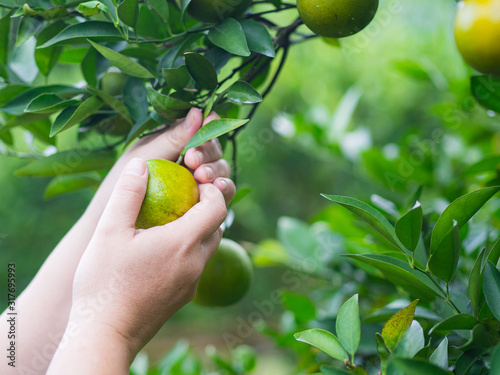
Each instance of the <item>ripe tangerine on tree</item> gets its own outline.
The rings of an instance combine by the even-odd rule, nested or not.
[[[252,0],[192,0],[188,7],[187,11],[190,16],[196,20],[208,23],[217,23],[229,17],[235,18],[241,15],[251,4]]]
[[[464,59],[471,67],[484,74],[490,74],[500,76],[500,0],[463,0],[458,3],[458,7],[455,19],[454,32],[457,48]]]
[[[330,38],[338,38],[350,36],[364,29],[372,20],[377,10],[379,1],[377,0],[298,0],[297,4],[299,13],[302,20],[307,27],[317,35]]]

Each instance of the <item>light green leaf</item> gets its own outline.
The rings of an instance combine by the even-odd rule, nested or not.
[[[479,254],[476,260],[472,270],[470,274],[468,286],[468,290],[469,296],[471,303],[475,316],[478,316],[480,310],[480,306],[482,299],[482,264],[484,256],[485,250],[484,248]]]
[[[399,341],[393,351],[393,356],[399,356],[409,358],[413,358],[425,345],[424,333],[422,327],[418,322],[414,320]]]
[[[109,13],[108,7],[99,1],[87,1],[89,2],[80,3],[77,8],[78,12],[87,17],[93,16],[99,14],[100,11],[104,12]]]
[[[342,345],[351,356],[354,356],[360,342],[361,332],[358,299],[358,293],[344,303],[341,307],[338,313],[336,323],[336,333]]]
[[[451,281],[456,271],[460,255],[461,241],[459,229],[455,221],[454,225],[448,234],[441,240],[440,244],[429,257],[428,264],[429,270],[437,277],[447,283]]]
[[[347,359],[348,361],[348,355],[346,351],[342,346],[339,340],[331,333],[325,330],[319,329],[311,329],[294,334],[295,339],[313,346],[322,351],[333,358],[343,362]]]
[[[406,213],[396,222],[395,229],[397,236],[404,246],[409,250],[413,252],[417,247],[422,229],[423,217],[423,213],[421,205],[417,201],[417,204],[410,210]]]
[[[385,324],[382,331],[382,336],[388,349],[392,351],[396,346],[401,339],[408,328],[410,327],[414,317],[415,309],[418,303],[418,300],[414,300],[412,303],[392,316]]]
[[[452,221],[456,220],[458,229],[471,219],[474,214],[494,195],[500,190],[500,186],[495,186],[474,191],[458,198],[449,205],[440,216],[432,232],[430,247],[430,254],[434,253],[444,239],[450,232],[454,225]]]
[[[118,15],[120,19],[124,24],[133,28],[136,25],[139,13],[138,0],[124,0],[117,8]],[[165,6],[169,7],[168,6],[164,0]]]
[[[223,22],[218,24],[211,28],[208,34],[208,38],[213,44],[235,55],[246,57],[250,55],[250,51],[248,47],[245,34],[242,27],[239,22],[232,18],[226,18]]]
[[[246,124],[250,120],[242,119],[218,119],[210,122],[202,127],[191,139],[184,149],[182,150],[181,155],[184,155],[190,147],[191,148],[196,147],[214,138],[218,137]]]
[[[6,122],[3,127],[0,128],[0,131],[3,132],[15,127],[21,126],[25,126],[34,122],[39,121],[45,119],[51,115],[49,114],[39,114],[25,113],[25,114],[18,116],[13,117]]]
[[[281,296],[283,303],[287,310],[291,311],[293,313],[298,324],[306,323],[316,317],[316,307],[310,299],[305,296],[293,293],[287,291],[283,291]]]
[[[449,366],[448,357],[448,339],[446,336],[441,342],[436,349],[431,355],[429,359],[430,362],[446,370],[447,370]]]
[[[419,359],[410,359],[396,358],[391,360],[395,367],[401,371],[406,375],[421,375],[423,374],[428,375],[453,375],[453,373],[445,370],[433,364],[423,360]]]
[[[101,90],[91,87],[87,87],[87,90],[97,96],[117,112],[124,119],[131,124],[135,123],[134,122],[127,108],[124,103],[120,100],[108,94]]]
[[[92,114],[101,107],[104,103],[96,96],[92,96],[85,100],[81,105],[77,106],[69,107],[63,110],[56,119],[52,127],[50,135],[51,137],[60,132],[68,129],[73,126],[78,124]]]
[[[56,196],[89,187],[96,189],[100,186],[100,179],[98,174],[70,174],[72,175],[67,175],[56,177],[50,181],[45,190],[44,197],[46,199],[55,197]]]
[[[52,93],[42,94],[33,99],[28,105],[24,112],[31,113],[53,113],[61,110],[67,107],[80,103],[80,100],[74,99],[65,100],[57,95]]]
[[[253,88],[250,84],[244,81],[237,81],[232,84],[228,91],[227,95],[228,99],[234,102],[238,103],[249,104],[258,103],[262,101],[262,97],[258,91]]]
[[[70,25],[54,37],[37,48],[45,48],[56,45],[77,44],[82,44],[87,43],[88,39],[97,42],[107,42],[124,40],[122,36],[113,24],[109,22],[95,21],[89,21]]]
[[[78,150],[72,150],[57,153],[41,159],[38,159],[23,167],[15,171],[15,174],[19,176],[55,176],[68,174],[102,170],[111,168],[114,164],[116,159],[115,155],[113,151],[100,151]]]
[[[52,47],[41,49],[35,49],[34,55],[37,66],[41,74],[47,77],[51,71],[56,64],[63,51],[63,47],[59,46]],[[45,43],[63,30],[67,25],[62,21],[56,21],[42,30],[37,37],[37,47]]]
[[[488,172],[495,172],[500,165],[500,155],[490,155],[466,168],[462,173],[462,175],[474,175],[483,173]]]
[[[113,50],[106,47],[100,45],[90,40],[88,40],[91,45],[100,53],[113,65],[120,69],[124,73],[131,76],[139,78],[154,78],[154,75],[145,68],[139,64],[125,56]]]
[[[169,20],[169,13],[168,2],[164,0],[146,0],[146,3],[150,5],[163,20],[164,22],[168,22]]]
[[[494,264],[488,261],[485,266],[484,274],[483,279],[483,289],[485,298],[487,303],[496,319],[500,321],[500,271],[496,268]]]
[[[178,99],[171,96],[161,94],[152,88],[147,86],[148,96],[152,105],[158,114],[168,120],[172,121],[179,118],[184,117],[192,106],[191,104]]]
[[[386,218],[377,210],[363,202],[353,198],[343,196],[320,194],[325,198],[339,204],[350,211],[359,218],[364,221],[373,228],[397,248],[403,251],[404,247],[398,239],[394,228]]]
[[[249,19],[239,20],[245,34],[249,49],[252,51],[263,54],[264,55],[273,58],[275,57],[275,51],[273,43],[270,35],[268,30],[264,25],[258,22]]]
[[[37,33],[44,24],[43,20],[38,18],[28,17],[22,17],[18,27],[17,36],[15,45],[17,48]]]
[[[197,84],[203,88],[208,90],[212,90],[216,88],[218,83],[217,74],[214,67],[210,61],[205,57],[200,54],[192,52],[184,54],[187,70],[193,79]]]

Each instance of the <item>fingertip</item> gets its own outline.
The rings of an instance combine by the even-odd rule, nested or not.
[[[203,122],[203,125],[205,125],[210,122],[217,119],[220,119],[220,117],[216,112],[212,111],[213,112],[210,112],[208,116],[207,116]]]
[[[203,118],[201,111],[197,108],[196,107],[192,107],[188,113],[184,121],[183,125],[185,130],[190,132],[194,134],[201,127]]]

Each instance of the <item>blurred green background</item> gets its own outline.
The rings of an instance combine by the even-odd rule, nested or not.
[[[456,2],[449,0],[384,0],[372,24],[360,34],[341,40],[341,48],[330,46],[318,37],[293,47],[278,83],[259,109],[251,124],[239,135],[238,184],[253,189],[248,196],[234,206],[235,222],[225,235],[242,243],[256,243],[276,236],[277,219],[287,215],[310,223],[327,215],[329,204],[319,193],[347,195],[369,202],[375,194],[401,205],[420,184],[424,186],[423,198],[430,208],[451,200],[482,183],[481,179],[467,181],[460,172],[483,156],[500,151],[497,118],[474,103],[469,93],[470,71],[459,56],[453,40],[452,28]],[[51,251],[84,211],[93,194],[89,189],[46,200],[42,196],[49,179],[18,178],[12,172],[26,163],[21,159],[0,155],[0,187],[2,202],[0,209],[0,263],[17,262],[17,281],[20,292],[27,285]],[[237,305],[227,309],[214,310],[188,305],[168,323],[157,337],[146,348],[154,361],[170,349],[178,339],[184,337],[201,350],[209,343],[224,348],[224,333],[237,331],[240,318],[244,319],[256,309],[254,302],[268,298],[270,292],[282,285],[284,269],[277,267],[265,267],[256,269],[255,282],[249,295]],[[290,374],[296,359],[285,349],[276,349],[265,336],[255,332],[242,341],[253,345],[262,353],[256,373]],[[54,81],[65,80],[78,73],[78,65],[69,65],[52,74]],[[486,215],[499,216],[500,201],[494,198]],[[18,129],[15,134],[17,144],[23,143],[27,136]],[[277,320],[282,310],[278,305],[269,321]],[[296,17],[295,10],[283,12],[282,17]],[[0,274],[4,280],[6,270],[2,269]]]

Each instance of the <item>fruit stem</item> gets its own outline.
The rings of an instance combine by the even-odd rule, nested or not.
[[[180,155],[176,162],[178,165],[182,164],[184,156],[182,155]]]

